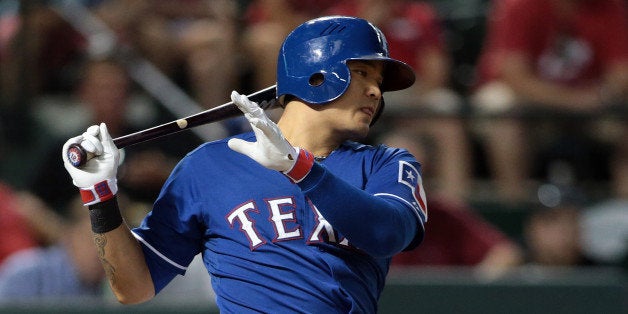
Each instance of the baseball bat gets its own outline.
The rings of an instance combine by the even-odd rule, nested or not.
[[[231,101],[222,105],[179,119],[119,137],[113,139],[114,144],[120,149],[129,146],[179,132],[194,127],[235,117],[243,114],[241,110]],[[270,109],[276,106],[276,84],[253,93],[247,96],[250,100],[259,104],[262,109]],[[67,153],[67,158],[74,167],[80,167],[93,157],[83,149],[80,143],[69,145]]]

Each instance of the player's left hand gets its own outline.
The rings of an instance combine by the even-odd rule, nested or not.
[[[240,139],[229,139],[228,146],[233,150],[248,156],[265,167],[271,169],[284,172],[291,169],[295,165],[297,154],[297,149],[290,144],[283,136],[280,130],[276,124],[266,116],[265,112],[254,102],[250,101],[247,96],[241,95],[234,90],[231,95],[232,100],[244,114],[251,126],[256,136],[257,142],[250,142]]]
[[[104,122],[99,125],[94,125],[89,127],[82,135],[71,138],[65,143],[62,149],[62,157],[65,168],[72,178],[73,184],[79,188],[83,201],[85,205],[91,205],[108,200],[114,196],[117,192],[117,170],[119,165],[120,153],[113,141]],[[85,165],[79,168],[75,167],[68,158],[68,151],[71,144],[79,144],[89,153],[96,156],[87,161]]]

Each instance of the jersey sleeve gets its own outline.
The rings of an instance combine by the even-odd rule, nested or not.
[[[421,202],[425,203],[420,176],[420,165],[408,152],[385,157],[379,156],[374,159],[366,184],[362,189],[348,183],[319,163],[315,163],[307,177],[297,185],[320,211],[322,215],[356,247],[375,257],[390,257],[420,242],[424,233],[424,223],[427,219],[426,208],[421,208]],[[414,181],[399,180],[401,168],[413,168]]]
[[[369,178],[368,183],[365,190],[373,195],[388,200],[390,203],[395,201],[403,204],[405,208],[410,210],[417,222],[417,231],[415,236],[410,243],[404,249],[404,251],[412,249],[420,244],[423,238],[425,232],[424,227],[428,220],[428,206],[424,189],[420,164],[406,149],[395,149],[389,148],[386,152],[393,155],[385,154],[382,162],[382,166],[376,169]]]
[[[177,274],[183,275],[194,257],[200,252],[199,242],[203,235],[200,223],[200,202],[195,201],[194,176],[188,175],[189,170],[184,160],[175,169],[165,184],[151,211],[144,219],[139,227],[133,229],[134,235],[140,242],[157,292],[167,285]]]

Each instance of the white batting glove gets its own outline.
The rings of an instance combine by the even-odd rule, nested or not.
[[[293,147],[284,137],[279,128],[274,122],[267,117],[263,110],[256,103],[249,100],[247,96],[241,95],[234,90],[231,95],[232,100],[244,114],[252,128],[257,140],[256,142],[250,142],[240,139],[233,138],[228,141],[228,146],[233,150],[248,156],[263,166],[270,169],[280,171],[294,182],[300,182],[309,172],[313,165],[314,161],[313,155],[305,150],[297,147]]]
[[[84,205],[91,205],[108,200],[114,197],[118,190],[116,177],[119,164],[120,154],[111,137],[104,122],[99,125],[94,125],[89,127],[86,132],[79,136],[69,139],[64,145],[62,151],[62,157],[65,168],[72,178],[73,184],[79,188]],[[68,159],[67,155],[68,149],[71,144],[80,144],[87,153],[95,156],[88,160],[82,167],[78,168],[72,165]]]

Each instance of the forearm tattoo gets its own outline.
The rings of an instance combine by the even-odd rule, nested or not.
[[[111,285],[115,285],[115,269],[111,263],[105,258],[105,248],[107,243],[107,239],[104,234],[94,233],[93,236],[94,240],[98,253],[98,255],[107,277]]]

